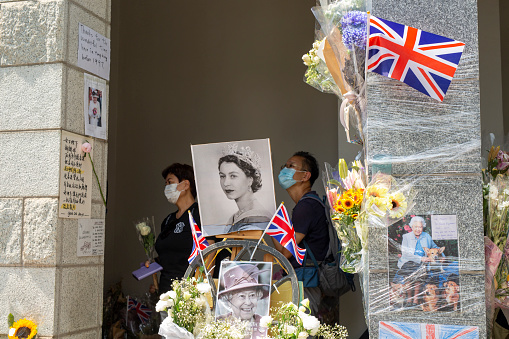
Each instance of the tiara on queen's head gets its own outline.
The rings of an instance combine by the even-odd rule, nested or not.
[[[222,152],[223,156],[232,155],[237,156],[241,160],[251,165],[254,169],[259,170],[261,166],[261,159],[259,155],[253,151],[251,149],[249,146],[239,148],[237,143],[233,144],[229,144],[224,147]]]

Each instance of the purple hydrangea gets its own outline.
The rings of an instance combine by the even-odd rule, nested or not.
[[[341,20],[342,33],[342,37],[343,43],[350,51],[355,47],[365,49],[366,43],[367,17],[367,13],[359,11],[350,11],[345,14]]]

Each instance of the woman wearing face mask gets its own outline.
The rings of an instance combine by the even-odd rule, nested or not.
[[[260,159],[258,155],[248,147],[242,147],[239,149],[236,144],[228,146],[223,152],[223,156],[219,159],[218,164],[220,183],[221,187],[227,198],[236,202],[238,209],[227,221],[227,225],[232,225],[228,232],[234,232],[244,230],[264,230],[273,215],[256,199],[255,193],[262,187],[262,182],[260,170]]]
[[[174,163],[162,171],[162,175],[166,183],[164,193],[169,202],[177,206],[177,211],[170,213],[163,221],[161,225],[161,232],[158,237],[155,244],[155,248],[158,254],[158,261],[164,269],[161,272],[159,288],[159,293],[170,291],[172,280],[182,278],[188,266],[188,258],[192,250],[193,243],[192,236],[192,232],[189,223],[188,211],[190,211],[199,227],[200,221],[198,205],[195,200],[196,194],[196,189],[193,168],[187,164]],[[215,242],[208,239],[210,244]]]

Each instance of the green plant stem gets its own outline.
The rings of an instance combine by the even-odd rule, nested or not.
[[[93,172],[97,181],[99,187],[100,193],[104,206],[106,207],[106,201],[103,194],[100,182],[97,174],[95,168],[94,163],[93,163],[91,155],[89,153],[89,158],[92,165]]]

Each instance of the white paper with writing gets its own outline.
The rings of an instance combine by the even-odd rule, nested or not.
[[[72,133],[66,131],[62,131],[61,144],[60,179],[59,208],[59,217],[64,218],[90,218],[91,214],[92,184],[92,177],[93,173],[91,163],[88,157],[92,156],[94,144],[92,138],[87,138],[83,136]],[[92,145],[92,152],[85,157],[85,153],[81,151],[81,145],[87,141]]]
[[[99,256],[104,255],[104,246],[105,224],[105,219],[80,219],[78,222],[78,233],[77,252],[77,256]]]
[[[457,226],[457,220],[456,215],[431,215],[432,233],[432,240],[454,240],[458,239]]]
[[[79,22],[78,63],[78,67],[82,68],[103,78],[109,81],[110,71],[110,57],[111,53],[110,48],[110,40],[92,29],[80,23]]]

